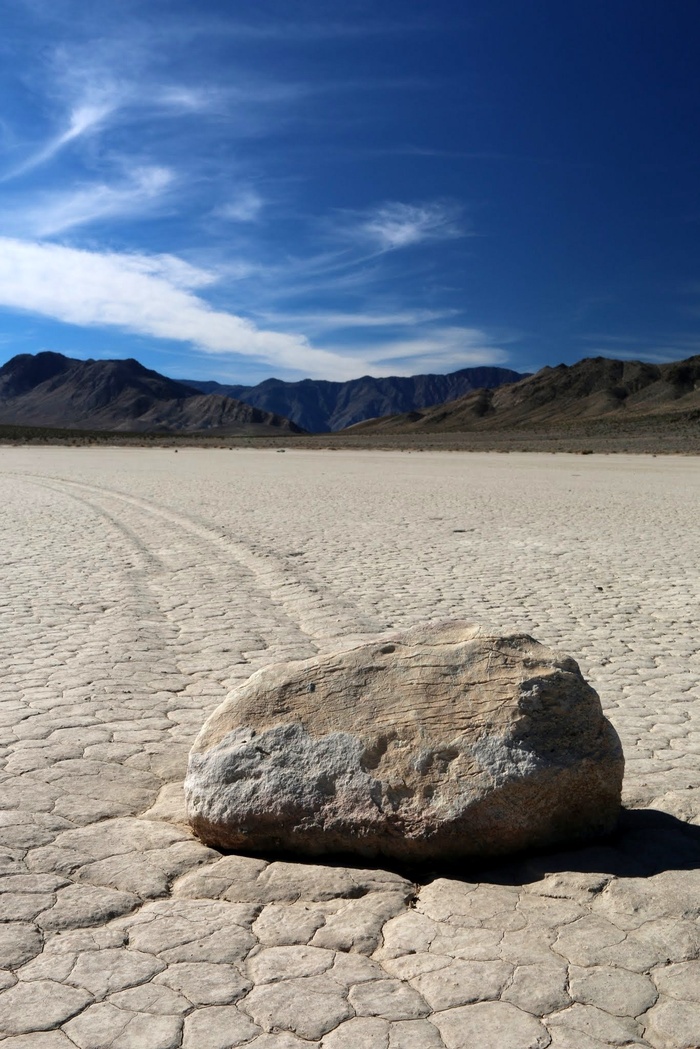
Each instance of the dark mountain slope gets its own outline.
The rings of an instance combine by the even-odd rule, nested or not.
[[[636,361],[626,362],[601,358],[587,359],[570,366],[547,367],[517,383],[477,391],[450,403],[439,405],[422,412],[413,412],[370,421],[352,428],[352,432],[403,433],[488,431],[523,429],[565,429],[597,420],[626,421],[637,424],[657,425],[666,417],[687,416],[689,421],[700,417],[700,355],[682,361],[657,366]]]
[[[46,352],[35,356],[19,355],[0,368],[0,423],[8,424],[124,431],[166,430],[170,429],[191,431],[219,429],[228,433],[257,432],[299,432],[299,428],[279,417],[226,397],[214,395],[204,396],[200,391],[145,368],[134,360],[77,360]]]
[[[494,387],[521,379],[523,375],[508,369],[484,367],[463,369],[447,375],[427,375],[376,378],[367,376],[345,382],[306,379],[298,382],[286,382],[272,378],[252,387],[223,385],[187,379],[187,384],[208,393],[213,392],[235,397],[257,407],[286,416],[308,431],[315,432],[337,431],[364,419],[400,412],[411,411],[454,399],[481,387]]]
[[[114,427],[120,430],[201,432],[211,431],[224,435],[269,435],[295,433],[304,433],[302,429],[287,419],[228,397],[212,394],[196,394],[190,397],[156,402],[137,419],[137,425]]]
[[[38,385],[55,380],[60,384],[62,376],[71,371],[74,362],[60,354],[51,352],[43,352],[36,355],[24,354],[16,356],[0,368],[0,402],[31,393]]]

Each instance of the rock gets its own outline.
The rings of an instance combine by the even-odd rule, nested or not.
[[[251,851],[285,850],[303,854],[348,853],[412,860],[501,854],[595,835],[613,829],[619,810],[624,761],[618,735],[604,716],[597,693],[585,682],[574,659],[557,655],[526,635],[500,636],[477,625],[459,621],[431,623],[348,650],[295,663],[266,667],[237,688],[205,723],[191,751],[185,788],[190,822],[203,841],[214,846]]]

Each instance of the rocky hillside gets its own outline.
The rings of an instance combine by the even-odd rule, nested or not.
[[[582,361],[570,366],[545,367],[534,375],[498,388],[475,391],[457,400],[420,411],[414,411],[368,422],[352,427],[352,433],[413,433],[524,430],[568,430],[594,423],[625,421],[636,426],[659,427],[666,420],[700,424],[700,355],[686,360],[660,365],[612,360],[600,357]]]
[[[286,382],[272,377],[256,386],[229,385],[188,379],[186,384],[207,393],[225,394],[262,409],[285,416],[307,431],[316,432],[337,431],[360,421],[396,413],[413,411],[458,398],[479,388],[490,388],[522,379],[522,374],[508,369],[492,367],[465,368],[447,375],[426,374],[409,377],[394,376],[379,378],[368,376],[344,382],[306,379],[298,382]]]
[[[56,353],[44,352],[34,356],[25,354],[14,357],[0,368],[0,424],[7,424],[115,431],[215,431],[224,434],[265,434],[301,432],[300,428],[287,419],[222,395],[207,394],[145,368],[135,360],[75,360]]]

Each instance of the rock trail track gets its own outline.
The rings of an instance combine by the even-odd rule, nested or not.
[[[598,1049],[609,1046],[691,1049],[700,1045],[700,572],[700,462],[697,458],[306,451],[0,448],[0,1044],[3,1049],[198,1049],[324,1047],[333,1049]],[[455,616],[526,632],[577,658],[623,740],[627,761],[622,828],[611,841],[470,869],[415,872],[220,854],[193,839],[184,820],[182,785],[189,748],[203,720],[237,683],[270,661],[300,658],[429,618]]]

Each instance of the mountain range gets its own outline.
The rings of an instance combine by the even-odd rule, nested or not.
[[[368,377],[342,383],[308,380],[290,384],[272,378],[254,387],[176,381],[144,367],[135,360],[75,360],[53,352],[16,356],[0,368],[0,424],[112,431],[203,433],[237,436],[278,436],[343,429],[344,434],[378,435],[521,432],[533,431],[568,433],[599,427],[631,426],[657,432],[680,425],[693,434],[700,426],[700,356],[661,365],[596,357],[545,369],[528,376],[498,368],[464,369],[451,374],[373,379]],[[244,396],[259,403],[243,403]],[[346,419],[361,420],[343,426]]]
[[[470,393],[449,403],[369,421],[353,426],[349,432],[366,434],[453,433],[525,430],[568,430],[598,424],[623,422],[649,428],[681,423],[693,426],[700,423],[700,355],[685,360],[658,365],[634,361],[619,361],[601,357],[585,359],[572,365],[547,367],[515,383]]]
[[[186,384],[203,392],[221,394],[238,399],[263,410],[283,415],[309,432],[325,432],[341,430],[363,420],[422,409],[458,398],[480,388],[493,388],[522,379],[524,374],[508,369],[493,367],[476,367],[462,369],[446,375],[425,374],[408,377],[393,376],[380,378],[369,376],[343,382],[307,379],[289,383],[272,377],[256,386],[226,385],[210,381],[186,380]]]
[[[7,424],[115,431],[210,431],[232,435],[258,435],[302,432],[299,427],[287,419],[225,396],[207,394],[145,368],[135,360],[75,360],[53,352],[43,352],[36,355],[23,354],[13,358],[0,368],[0,423]]]
[[[498,368],[464,369],[448,375],[426,375],[375,379],[368,376],[343,383],[308,379],[291,384],[273,378],[255,387],[227,386],[213,382],[177,381],[145,368],[135,360],[76,360],[51,351],[33,355],[17,355],[0,368],[0,423],[7,424],[133,432],[162,431],[196,432],[207,431],[224,435],[327,432],[373,416],[421,408],[460,396],[467,391],[521,378],[520,373]]]

